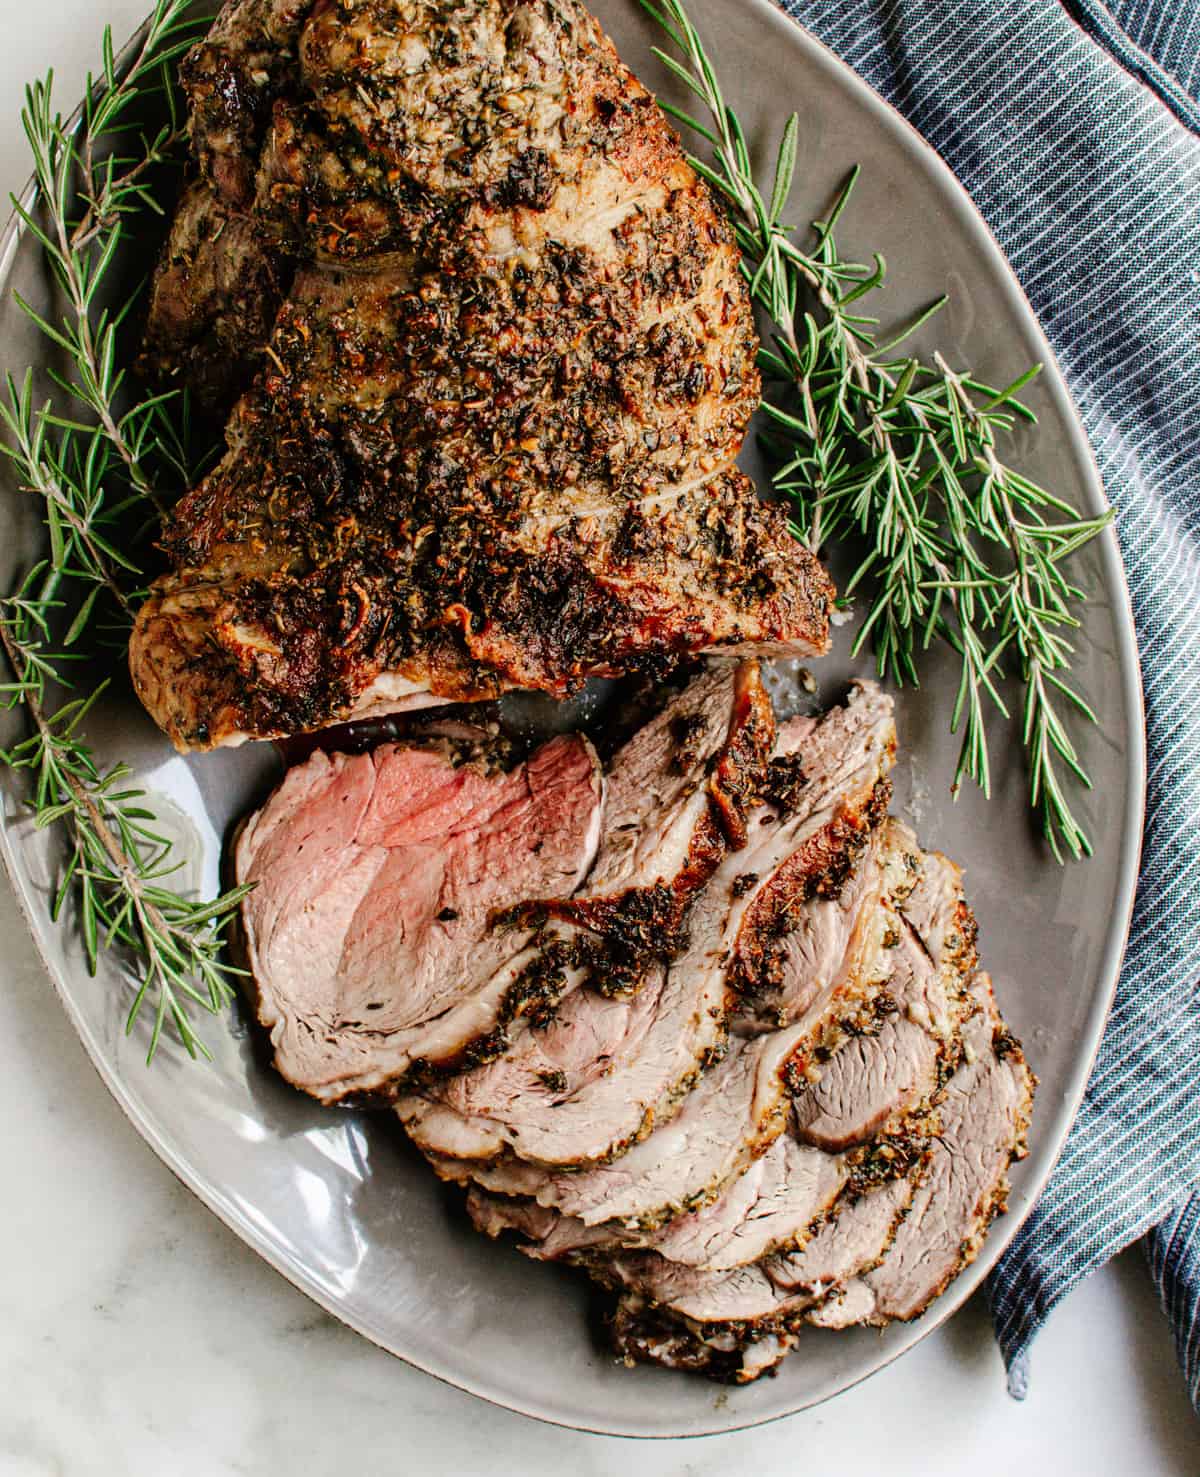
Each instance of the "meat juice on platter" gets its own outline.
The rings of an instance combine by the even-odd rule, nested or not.
[[[171,565],[139,613],[129,656],[138,695],[180,751],[274,738],[292,767],[232,843],[251,996],[281,1074],[316,1100],[386,1108],[487,1236],[510,1238],[530,1259],[575,1265],[604,1291],[606,1334],[617,1356],[746,1382],[778,1366],[807,1324],[829,1329],[916,1317],[977,1254],[1025,1141],[1034,1080],[998,1013],[958,869],[888,813],[897,743],[890,697],[868,682],[823,714],[788,714],[759,659],[810,660],[827,651],[832,584],[735,464],[759,397],[753,319],[730,227],[657,107],[577,0],[409,5],[398,28],[391,4],[231,0],[183,65],[196,163],[154,284],[142,369],[192,387],[210,412],[228,416],[226,456],[169,517],[162,541]]]

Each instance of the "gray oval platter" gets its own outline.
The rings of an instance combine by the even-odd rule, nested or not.
[[[619,1368],[590,1339],[585,1290],[571,1274],[536,1265],[475,1235],[429,1174],[385,1123],[347,1111],[321,1110],[273,1077],[240,1017],[205,1024],[214,1064],[194,1064],[170,1044],[146,1067],[144,1035],[123,1033],[129,986],[112,965],[90,978],[75,931],[50,924],[46,905],[58,857],[55,835],[31,827],[17,778],[4,770],[1,849],[54,985],[106,1085],[159,1157],[218,1215],[289,1280],[367,1338],[434,1375],[503,1406],[561,1424],[607,1433],[663,1437],[726,1431],[779,1417],[826,1399],[882,1367],[943,1321],[980,1283],[1048,1177],[1081,1097],[1115,987],[1136,880],[1144,782],[1141,698],[1132,621],[1115,539],[1110,534],[1086,549],[1076,566],[1088,598],[1079,644],[1078,681],[1102,722],[1082,735],[1083,757],[1096,783],[1079,807],[1097,851],[1091,863],[1059,868],[1034,839],[1026,810],[1026,775],[1016,743],[997,732],[993,801],[968,791],[953,805],[948,792],[956,747],[946,728],[956,680],[950,662],[933,662],[924,688],[901,696],[898,797],[926,841],[963,861],[1000,999],[1042,1082],[1027,1161],[1016,1170],[1010,1214],[995,1227],[982,1257],[920,1321],[883,1332],[809,1333],[775,1379],[727,1392],[689,1376]],[[994,383],[1006,383],[1036,359],[1048,365],[1030,398],[1041,424],[1021,437],[1022,466],[1094,514],[1104,496],[1079,423],[1041,332],[997,246],[950,172],[910,128],[828,52],[763,0],[692,0],[691,10],[716,57],[729,96],[764,155],[794,107],[802,123],[793,215],[801,222],[821,213],[852,162],[864,172],[841,234],[847,256],[880,249],[893,265],[889,301],[897,323],[947,289],[953,302],[925,331],[925,342]],[[195,886],[216,890],[222,841],[232,821],[267,790],[279,771],[274,750],[265,744],[188,760],[176,756],[127,692],[97,710],[89,731],[103,760],[126,759],[187,842]],[[45,359],[44,348],[10,299],[13,286],[41,308],[51,291],[34,242],[10,229],[0,248],[0,324],[8,369]],[[31,497],[0,481],[0,589],[37,555],[40,531]],[[596,0],[594,7],[626,59],[650,86],[667,88],[650,51],[651,27],[631,0]],[[852,669],[841,649],[813,674],[830,698]],[[11,741],[17,718],[0,714],[0,745]]]

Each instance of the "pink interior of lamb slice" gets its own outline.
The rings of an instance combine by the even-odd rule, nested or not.
[[[445,748],[384,747],[362,756],[318,754],[289,773],[266,807],[247,824],[235,850],[238,880],[258,883],[243,907],[243,923],[264,1022],[271,1030],[279,1068],[290,1081],[331,1101],[349,1091],[377,1090],[418,1057],[451,1057],[493,1026],[504,992],[503,968],[522,952],[522,934],[488,927],[492,912],[521,900],[529,889],[553,894],[576,887],[594,855],[598,837],[601,784],[595,755],[586,740],[573,736],[553,740],[507,774],[460,762]]]

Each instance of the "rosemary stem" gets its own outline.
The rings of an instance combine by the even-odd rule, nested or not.
[[[192,900],[168,883],[179,865],[141,790],[128,787],[129,769],[119,762],[101,769],[79,728],[100,688],[50,711],[47,698],[55,686],[70,687],[66,674],[103,590],[128,617],[138,599],[121,586],[141,576],[117,541],[132,504],[164,511],[153,484],[157,464],[182,471],[187,456],[163,394],[129,395],[118,353],[132,299],[117,309],[105,308],[111,268],[140,219],[162,212],[150,192],[155,166],[176,163],[185,132],[168,67],[199,31],[188,0],[156,0],[141,50],[118,76],[109,32],[104,33],[104,72],[89,89],[78,126],[68,128],[51,104],[51,77],[29,86],[23,117],[39,189],[35,210],[16,204],[29,232],[44,248],[62,304],[61,322],[16,298],[32,322],[67,359],[72,372],[52,377],[87,413],[73,417],[34,407],[32,370],[19,382],[10,376],[0,422],[7,434],[0,450],[13,462],[20,487],[40,497],[49,550],[11,594],[0,597],[0,669],[11,665],[14,681],[0,684],[0,705],[25,709],[29,733],[0,755],[0,762],[31,774],[29,801],[39,827],[62,825],[65,835],[63,866],[51,907],[52,918],[74,894],[89,967],[96,969],[100,952],[118,946],[135,972],[126,1032],[144,1015],[150,1019],[148,1059],[154,1058],[164,1026],[171,1028],[190,1055],[209,1056],[190,1019],[193,1007],[215,1014],[232,999],[236,968],[222,957],[224,931],[246,890],[237,887],[209,902]],[[156,133],[142,127],[142,110],[162,82],[170,118]],[[57,653],[47,647],[60,616],[69,621]]]
[[[102,377],[91,317],[80,272],[82,257],[72,238],[68,237],[66,223],[56,212],[56,230],[63,268],[63,278],[76,321],[76,341],[79,353],[81,386],[86,402],[97,416],[108,440],[126,467],[130,482],[134,489],[151,503],[160,517],[166,516],[166,506],[150,483],[114,415],[111,401],[102,391]],[[97,231],[107,224],[97,216]],[[110,228],[116,228],[115,223],[108,222]]]

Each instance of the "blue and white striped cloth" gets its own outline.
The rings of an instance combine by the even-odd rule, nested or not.
[[[1147,707],[1149,774],[1144,860],[1130,943],[1113,1014],[1079,1117],[1055,1176],[989,1283],[995,1326],[1017,1397],[1027,1388],[1029,1346],[1051,1310],[1076,1283],[1126,1245],[1149,1232],[1150,1267],[1173,1328],[1193,1403],[1200,1399],[1200,778],[1200,0],[973,0],[778,0],[907,116],[948,162],[984,214],[1026,290],[1072,387],[1113,504],[1138,627]]]

